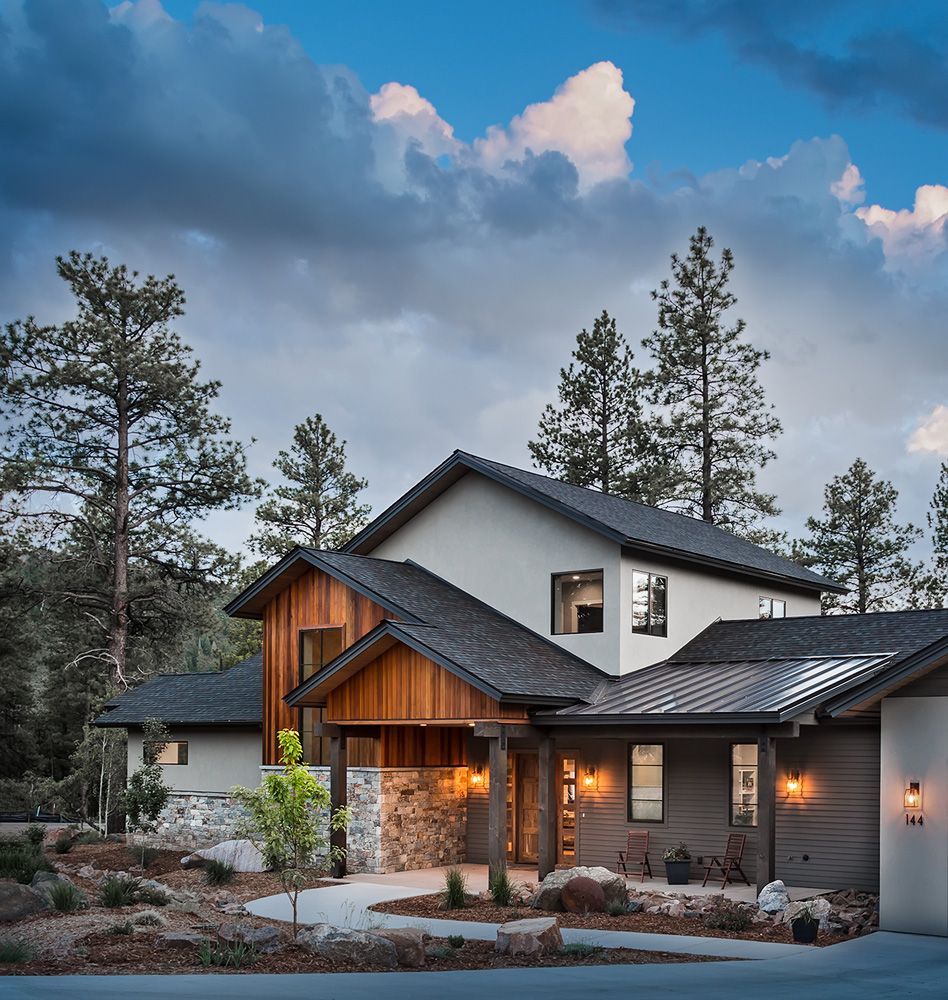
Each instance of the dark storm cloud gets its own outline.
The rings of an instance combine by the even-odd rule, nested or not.
[[[861,2],[852,0],[692,0],[672,4],[663,0],[595,0],[596,5],[614,25],[653,25],[682,37],[714,33],[723,34],[743,60],[767,65],[789,83],[810,89],[831,103],[864,108],[890,103],[918,122],[943,129],[948,128],[948,8],[941,0],[903,5]],[[909,30],[891,24],[895,16],[912,24]]]

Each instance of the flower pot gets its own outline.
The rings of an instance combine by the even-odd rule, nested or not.
[[[666,874],[668,885],[685,885],[689,883],[690,864],[690,860],[681,860],[679,861],[665,861]]]
[[[798,943],[813,944],[817,938],[819,929],[819,922],[812,920],[794,920],[791,924],[792,933],[794,941]]]

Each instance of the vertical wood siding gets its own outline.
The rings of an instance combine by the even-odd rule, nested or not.
[[[381,727],[379,742],[380,746],[379,765],[385,767],[462,766],[467,763],[467,735],[464,728],[447,726],[386,726]]]

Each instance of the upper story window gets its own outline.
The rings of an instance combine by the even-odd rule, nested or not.
[[[758,744],[731,744],[730,821],[732,826],[757,827],[758,799]]]
[[[632,632],[661,636],[667,636],[667,577],[639,571],[633,571]]]
[[[786,601],[762,596],[759,599],[759,619],[765,619],[784,618],[786,615]]]
[[[338,626],[300,630],[300,665],[299,678],[300,682],[310,677],[342,652],[343,648],[343,628]]]
[[[165,744],[155,758],[156,763],[164,765],[188,765],[188,741],[172,741]]]
[[[603,570],[593,570],[557,574],[553,576],[552,615],[552,630],[554,634],[590,633],[603,631]]]

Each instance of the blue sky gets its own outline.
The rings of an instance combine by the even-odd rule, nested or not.
[[[785,429],[761,480],[784,508],[778,525],[796,534],[821,504],[823,485],[860,456],[900,489],[902,515],[922,524],[948,439],[948,4],[839,0],[578,0],[574,3],[321,3],[195,4],[190,0],[0,0],[0,321],[32,313],[47,323],[68,317],[70,305],[53,260],[72,247],[106,254],[144,272],[175,273],[189,298],[179,330],[223,388],[221,403],[261,475],[303,418],[319,411],[348,443],[352,467],[370,480],[369,501],[383,507],[457,447],[529,467],[528,442],[579,332],[606,307],[635,350],[656,323],[653,290],[699,224],[735,254],[734,287],[749,339],[772,354],[760,375]],[[251,530],[252,510],[215,516],[207,530],[237,548]]]

